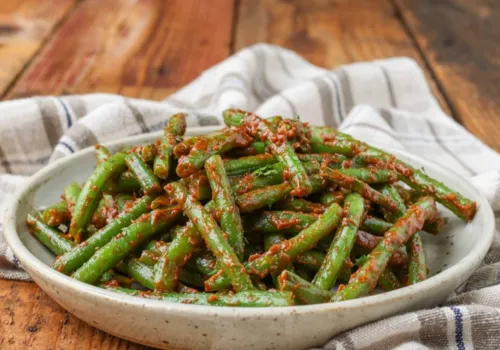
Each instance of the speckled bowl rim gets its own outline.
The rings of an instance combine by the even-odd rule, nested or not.
[[[328,312],[369,307],[373,305],[389,303],[396,300],[411,298],[451,279],[459,279],[470,270],[470,266],[474,266],[483,260],[491,244],[494,233],[494,214],[486,198],[467,180],[461,176],[454,174],[458,181],[469,183],[476,195],[479,209],[477,214],[483,222],[484,230],[479,241],[470,252],[457,263],[440,273],[420,283],[393,291],[353,300],[331,303],[285,307],[249,308],[206,306],[173,303],[130,296],[110,291],[80,282],[54,270],[42,262],[23,245],[16,231],[16,215],[20,201],[26,194],[36,190],[46,177],[56,170],[92,152],[94,148],[88,148],[52,163],[38,172],[29,179],[27,184],[15,195],[7,209],[4,218],[4,234],[8,243],[23,266],[36,270],[46,281],[56,285],[65,284],[76,293],[83,293],[95,298],[100,298],[120,304],[125,303],[129,305],[147,309],[162,310],[167,313],[195,317],[200,315],[227,318],[253,317],[268,318],[274,318],[287,315],[298,315]],[[108,146],[117,146],[125,142],[144,143],[161,136],[161,131],[148,134],[138,135],[107,143]],[[400,150],[390,150],[396,155],[401,155],[424,165],[428,164],[435,167],[444,172],[451,172],[444,167]],[[218,129],[214,128],[190,128],[191,134],[205,133]]]

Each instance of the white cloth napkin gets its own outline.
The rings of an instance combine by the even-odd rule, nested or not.
[[[224,109],[232,107],[254,111],[264,117],[275,115],[298,116],[307,122],[334,126],[360,139],[403,149],[443,165],[460,174],[470,178],[489,200],[497,214],[497,231],[493,245],[483,264],[471,278],[462,291],[451,299],[448,306],[399,315],[349,331],[337,336],[325,345],[325,349],[356,348],[385,349],[390,347],[433,348],[485,348],[500,345],[500,203],[500,155],[482,143],[444,113],[432,95],[421,68],[410,58],[395,58],[349,65],[330,70],[314,66],[292,52],[275,46],[260,44],[245,49],[206,71],[197,79],[162,102],[133,99],[115,95],[99,94],[53,97],[37,97],[0,103],[0,214],[4,211],[6,202],[28,177],[48,163],[94,144],[161,129],[171,114],[180,111],[188,112],[188,126],[222,125],[221,113]],[[0,278],[29,280],[0,234]]]

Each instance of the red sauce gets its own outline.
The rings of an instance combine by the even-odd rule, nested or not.
[[[207,299],[207,300],[209,303],[213,303],[219,300],[219,297],[215,294],[210,295]]]

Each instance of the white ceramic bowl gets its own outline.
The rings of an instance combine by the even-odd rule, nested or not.
[[[424,235],[424,247],[432,277],[421,283],[390,292],[344,302],[281,308],[249,308],[217,307],[177,304],[123,295],[82,283],[51,269],[54,256],[28,233],[25,223],[26,215],[34,209],[56,203],[65,186],[73,181],[83,182],[95,166],[94,149],[87,149],[50,165],[33,176],[25,188],[16,195],[5,216],[4,225],[5,236],[17,257],[36,283],[51,297],[64,308],[87,323],[116,336],[140,343],[161,348],[222,349],[263,349],[268,348],[299,349],[322,344],[331,337],[347,329],[394,314],[416,309],[433,307],[441,303],[459,286],[464,282],[479,265],[489,248],[494,233],[494,219],[492,211],[486,200],[469,182],[438,165],[400,151],[392,151],[396,156],[418,167],[425,167],[426,172],[477,202],[479,208],[474,220],[466,224],[441,207],[439,211],[450,219],[445,231],[438,236]],[[160,137],[159,133],[128,138],[108,145],[114,151],[122,146],[145,143]],[[190,134],[198,134],[201,130],[190,130]]]

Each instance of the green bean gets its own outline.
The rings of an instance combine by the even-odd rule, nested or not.
[[[342,210],[337,204],[332,204],[312,225],[302,231],[297,235],[290,239],[282,243],[278,246],[274,246],[263,255],[247,264],[247,270],[251,273],[263,277],[271,271],[279,270],[284,261],[292,261],[299,255],[309,250],[316,245],[319,240],[327,235],[335,229],[341,220]]]
[[[329,180],[347,189],[358,193],[366,199],[379,205],[385,209],[395,213],[399,213],[399,208],[397,204],[392,198],[385,196],[371,187],[365,183],[353,177],[348,176],[341,173],[337,170],[327,168],[323,168],[321,176],[325,177]]]
[[[284,179],[283,175],[285,169],[284,165],[280,163],[276,163],[258,169],[247,175],[232,177],[231,180],[232,188],[234,192],[240,194],[264,187],[283,183]],[[303,166],[307,174],[310,175],[315,174],[319,172],[320,166],[316,161],[311,161],[309,162],[304,162]]]
[[[287,233],[298,233],[309,226],[316,221],[319,215],[317,214],[308,214],[299,212],[285,211],[267,211],[256,214],[243,216],[243,225],[246,232],[254,234],[261,233],[272,233],[276,232]]]
[[[55,230],[33,216],[29,214],[28,215],[26,223],[31,233],[42,243],[48,248],[56,255],[61,255],[65,253],[71,249],[75,245],[72,241],[66,238],[59,232]]]
[[[404,162],[396,159],[395,157],[380,150],[370,146],[368,151],[363,157],[364,162],[368,164],[373,164],[396,169],[400,174],[400,179],[409,186],[415,190],[424,194],[432,195],[439,203],[446,207],[459,217],[469,222],[474,216],[476,211],[476,203],[457,192],[452,190],[441,182],[430,177],[422,170],[415,168]]]
[[[42,219],[45,224],[49,226],[54,227],[64,224],[68,223],[71,219],[71,215],[68,209],[66,201],[63,200],[45,209],[42,214]]]
[[[274,204],[273,205],[273,209],[278,209],[299,212],[315,214],[320,214],[327,210],[325,206],[319,203],[315,203],[301,198],[286,198]]]
[[[154,272],[153,267],[147,264],[141,262],[137,259],[128,259],[119,264],[119,268],[125,273],[136,280],[140,284],[145,287],[152,290],[155,289],[154,277]],[[183,269],[180,269],[178,278],[185,283],[198,287],[202,286],[203,282],[200,276]]]
[[[168,291],[172,291],[175,289],[181,268],[190,258],[195,247],[199,246],[201,242],[201,237],[191,221],[184,226],[179,226],[174,229],[174,238],[165,252],[158,260],[154,267],[154,273],[153,278],[156,291],[157,290]]]
[[[347,176],[353,177],[368,184],[393,183],[398,181],[398,174],[395,170],[372,168],[353,168],[349,169],[339,169],[338,171],[343,174]]]
[[[93,147],[95,147],[95,151],[97,166],[105,161],[111,156],[111,152],[104,146],[97,144]]]
[[[312,190],[312,186],[305,170],[291,144],[279,134],[275,130],[271,123],[259,117],[254,114],[236,110],[224,110],[223,115],[226,125],[234,125],[234,123],[239,123],[248,129],[246,130],[254,136],[258,135],[260,138],[265,139],[266,144],[279,161],[284,165],[293,187],[292,195],[301,197],[310,194]],[[236,116],[237,113],[241,115]]]
[[[392,270],[388,267],[383,271],[378,280],[378,284],[380,288],[387,292],[403,287],[401,283],[396,276]],[[368,256],[364,255],[356,259],[356,265],[360,266],[364,264],[368,260]],[[349,281],[349,279],[346,280]]]
[[[266,166],[274,164],[278,162],[275,156],[271,154],[257,154],[259,155],[243,157],[236,159],[229,159],[224,161],[224,166],[226,171],[228,175],[232,176],[241,175],[246,173],[250,171],[253,171]]]
[[[270,206],[274,203],[282,199],[288,195],[292,192],[293,188],[290,184],[286,183],[282,183],[282,184],[266,187],[242,194],[236,197],[236,202],[239,208],[242,213],[248,213],[267,206]]]
[[[158,178],[154,175],[152,171],[148,166],[136,153],[131,153],[126,156],[125,160],[131,172],[134,174],[141,186],[141,187],[147,195],[153,195],[157,194],[161,191],[161,187]]]
[[[205,172],[200,171],[193,174],[186,178],[179,180],[182,184],[189,188],[189,193],[195,198],[200,201],[211,199],[212,195],[211,190],[208,179]]]
[[[394,273],[390,268],[386,268],[388,269],[384,270],[379,279],[378,284],[384,291],[390,291],[398,289],[402,287],[402,285],[397,278],[397,277]]]
[[[392,224],[385,221],[381,219],[374,217],[367,217],[363,223],[362,229],[376,235],[381,236],[389,229],[392,227]],[[434,235],[438,234],[443,228],[447,221],[447,218],[438,217],[435,220],[426,222],[423,228],[424,231]]]
[[[146,264],[150,266],[154,266],[158,261],[160,257],[159,255],[152,251],[148,250],[143,250],[140,255],[138,259],[139,262]]]
[[[352,193],[345,198],[344,209],[346,216],[343,220],[328,251],[321,267],[316,274],[312,282],[317,287],[324,290],[329,290],[336,281],[345,262],[349,256],[354,245],[356,234],[365,210],[364,204],[364,200],[358,193]]]
[[[255,141],[251,143],[246,147],[237,149],[230,150],[229,155],[232,157],[245,157],[258,155],[266,153],[267,147],[265,143],[259,141]]]
[[[251,291],[244,291],[232,294],[191,293],[193,294],[177,293],[155,293],[151,294],[132,289],[120,288],[110,286],[102,285],[102,287],[110,290],[129,295],[143,297],[143,298],[160,300],[172,303],[176,303],[200,305],[218,306],[259,307],[281,307],[294,305],[293,296],[291,292],[285,292]]]
[[[74,182],[65,187],[64,192],[64,198],[66,202],[68,211],[72,214],[74,210],[79,195],[81,191],[81,187],[78,183]]]
[[[417,233],[412,236],[409,240],[408,244],[408,248],[410,252],[410,260],[408,266],[408,284],[414,284],[422,281],[427,278],[427,269],[425,255],[423,248],[421,236]]]
[[[130,204],[131,206],[134,201],[134,197],[133,196],[129,194],[123,193],[124,194],[119,194],[114,198],[117,208],[120,213],[123,212]]]
[[[200,138],[191,149],[188,155],[181,156],[176,171],[178,176],[182,178],[186,177],[194,173],[198,170],[202,168],[205,162],[209,157],[226,152],[234,148],[240,148],[248,146],[251,141],[251,137],[245,133],[244,129],[228,129],[222,133],[209,138],[208,137]]]
[[[105,162],[98,165],[94,171],[86,181],[81,191],[75,206],[69,230],[69,234],[74,238],[75,242],[79,243],[82,239],[83,235],[97,205],[104,183],[118,173],[124,170],[125,166],[125,159],[126,155],[122,153],[118,153],[108,158]]]
[[[156,254],[162,255],[165,252],[167,248],[169,243],[166,242],[158,239],[154,240],[149,241],[139,248],[139,251],[144,250],[148,250],[152,251]],[[169,231],[166,232],[170,232],[176,230],[177,226],[176,226]]]
[[[381,219],[374,217],[368,216],[365,220],[361,226],[361,229],[378,236],[383,236],[385,232],[391,228],[392,224],[385,221]]]
[[[119,211],[113,197],[111,195],[104,193],[92,217],[91,223],[97,228],[99,229],[103,227],[113,221],[115,217],[119,214]]]
[[[448,221],[448,218],[439,217],[434,220],[434,221],[425,223],[423,229],[426,232],[435,235],[439,234],[441,232]]]
[[[342,289],[337,292],[332,300],[337,301],[353,299],[357,297],[365,295],[373,289],[378,281],[380,276],[387,266],[389,260],[397,247],[405,244],[412,235],[422,228],[425,221],[436,217],[437,211],[433,197],[424,197],[411,207],[407,211],[393,226],[392,228],[385,233],[384,238],[370,254],[367,262],[363,264],[351,278],[348,284]]]
[[[333,203],[337,203],[338,205],[342,205],[344,201],[345,196],[344,195],[341,191],[329,191],[331,192],[326,192],[321,194],[319,198],[319,202],[323,205],[328,206],[332,204]]]
[[[364,254],[367,254],[374,250],[378,244],[383,238],[376,236],[364,231],[359,230],[356,235],[355,244],[355,248],[356,252],[360,252]],[[402,266],[408,263],[409,257],[405,246],[404,245],[395,249],[395,250],[389,262],[389,265],[394,266]]]
[[[164,180],[168,178],[172,165],[172,159],[173,149],[175,146],[179,137],[184,135],[186,128],[186,113],[180,113],[172,116],[168,122],[164,129],[164,134],[160,145],[158,154],[154,160],[154,173],[160,178]]]
[[[395,186],[391,185],[384,185],[380,191],[383,195],[388,197],[392,199],[396,204],[398,208],[397,212],[384,211],[384,216],[387,221],[392,222],[396,221],[405,211],[406,213],[406,207],[404,202]]]
[[[141,186],[133,173],[129,171],[125,171],[119,175],[116,179],[111,179],[106,182],[103,188],[104,192],[112,194],[125,193],[130,193],[135,192],[141,189]]]
[[[313,304],[326,303],[335,295],[331,292],[318,288],[313,284],[300,277],[300,276],[288,270],[283,270],[278,279],[280,287],[279,289],[283,291],[288,291],[292,292],[296,300],[303,304]]]
[[[140,153],[137,153],[140,157],[145,163],[150,163],[154,161],[157,155],[157,149],[155,145],[156,144],[148,144],[141,146],[141,148]]]
[[[138,283],[147,288],[152,290],[155,288],[153,280],[153,271],[152,267],[142,262],[137,259],[127,259],[119,264],[119,269],[134,279]]]
[[[205,162],[205,168],[210,184],[212,191],[212,195],[216,204],[216,210],[220,211],[220,216],[219,220],[221,228],[228,236],[227,240],[240,260],[243,257],[244,245],[243,237],[244,235],[243,226],[239,210],[236,204],[230,186],[229,180],[225,170],[222,158],[218,155],[214,155]]]
[[[73,274],[73,278],[91,284],[96,283],[102,274],[114,266],[126,257],[133,249],[149,239],[155,234],[163,230],[172,225],[180,212],[179,208],[177,207],[167,210],[156,210],[142,216],[101,248]]]
[[[224,237],[224,233],[218,226],[213,217],[205,210],[201,204],[188,195],[186,188],[179,183],[170,183],[164,188],[168,193],[175,198],[191,221],[195,226],[203,238],[208,247],[214,254],[218,263],[226,275],[230,278],[233,288],[237,291],[249,290],[254,289],[252,283],[243,266],[238,259],[234,251]]]
[[[397,277],[392,270],[388,266],[382,273],[379,278],[378,283],[379,287],[386,291],[390,291],[401,288],[402,286]],[[364,264],[368,260],[368,256],[365,255],[360,257],[356,261],[356,265],[360,266]]]
[[[348,140],[334,139],[329,141],[325,141],[317,142],[315,138],[311,138],[311,151],[317,153],[326,153],[339,154],[351,157],[365,150],[365,148],[362,143],[355,141]]]
[[[200,272],[202,274],[207,276],[211,276],[217,273],[217,265],[215,257],[208,251],[196,257],[195,262],[196,270]]]

